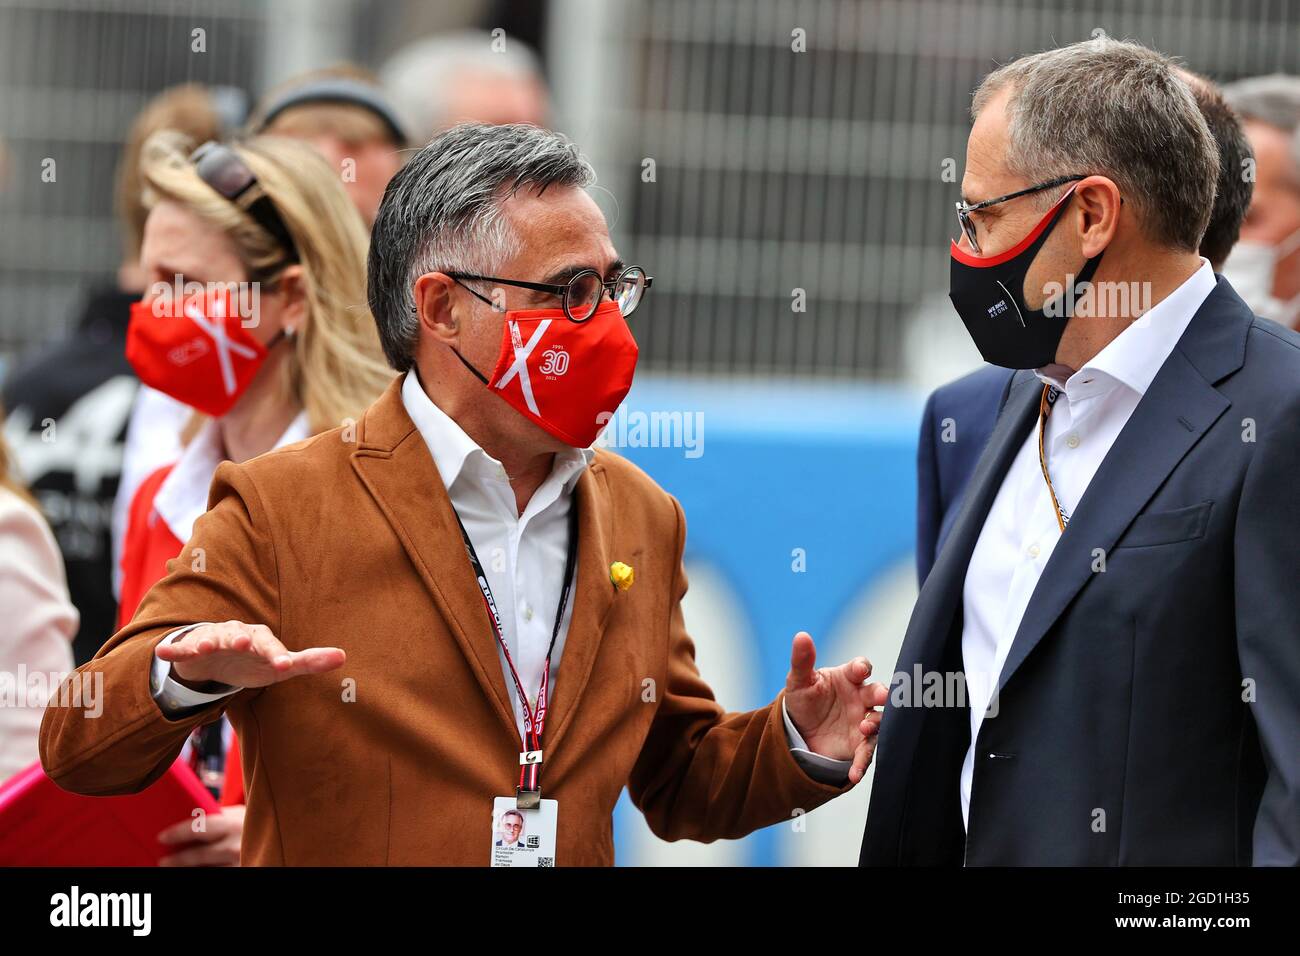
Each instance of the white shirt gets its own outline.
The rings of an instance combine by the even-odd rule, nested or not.
[[[408,374],[402,386],[403,404],[429,449],[452,504],[466,530],[486,574],[501,621],[503,636],[531,705],[535,704],[564,582],[573,489],[595,454],[591,449],[567,449],[557,454],[551,471],[519,515],[514,491],[502,464],[482,450],[446,413],[430,400],[414,371]],[[554,701],[556,675],[572,617],[574,597],[571,591],[553,653],[548,697]],[[521,736],[523,732],[523,709],[498,641],[498,652]]]
[[[128,522],[130,505],[140,484],[158,468],[177,460],[183,453],[181,434],[186,423],[195,413],[190,407],[146,385],[141,385],[136,393],[127,427],[120,479],[112,510],[113,587],[115,596],[121,598],[121,557]]]
[[[488,454],[427,396],[414,369],[406,375],[402,388],[403,405],[430,451],[441,480],[483,566],[501,621],[503,636],[531,705],[535,704],[564,582],[573,489],[595,455],[593,449],[568,449],[557,454],[551,471],[519,515],[513,489],[502,464]],[[169,678],[169,665],[155,656],[153,675],[154,694],[165,714],[215,701],[239,688],[219,693],[200,693]],[[830,783],[842,781],[852,763],[812,753],[782,706],[787,741],[797,761],[813,778]],[[553,701],[559,667],[572,616],[574,596],[571,592],[552,654],[548,695]],[[498,653],[521,739],[523,734],[523,711],[505,656],[498,642]],[[199,624],[175,631],[170,640]]]
[[[1038,431],[1035,425],[1017,453],[994,500],[971,557],[964,583],[962,649],[970,709],[971,741],[960,773],[960,797],[964,823],[968,823],[978,732],[1022,618],[1061,533],[1038,459]],[[1201,267],[1178,288],[1133,323],[1062,384],[1039,369],[1038,378],[1063,390],[1047,420],[1044,448],[1055,494],[1065,514],[1072,515],[1101,463],[1200,306],[1216,285],[1210,264],[1203,258]]]

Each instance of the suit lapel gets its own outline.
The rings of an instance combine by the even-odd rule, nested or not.
[[[1215,314],[1228,297],[1245,309],[1221,280],[1156,376],[1099,467],[1045,567],[1024,614],[999,679],[999,692],[1094,573],[1095,555],[1107,553],[1187,453],[1232,403],[1211,384],[1241,364],[1247,323],[1241,322],[1241,315]]]
[[[401,377],[366,413],[352,464],[397,536],[474,673],[486,697],[513,739],[518,740],[518,730],[499,659],[497,646],[449,498],[429,450],[401,402]]]
[[[1039,394],[1034,375],[1022,373],[1016,376],[993,432],[971,478],[952,528],[921,591],[899,662],[922,662],[935,660],[940,643],[945,640],[960,603],[967,566],[994,499],[1037,414]]]
[[[1030,373],[1019,373],[1013,382],[992,433],[972,475],[954,524],[918,597],[895,669],[909,680],[916,679],[915,670],[929,671],[941,669],[950,649],[945,646],[953,631],[954,618],[960,609],[967,566],[987,516],[1003,480],[1036,415],[1038,407],[1037,379]],[[894,712],[882,726],[881,750],[901,754],[900,759],[909,761],[926,715],[924,707],[887,708]],[[905,777],[900,767],[892,767],[890,780],[904,781]]]
[[[370,492],[407,553],[506,730],[518,740],[511,688],[507,687],[496,644],[448,496],[429,451],[402,403],[400,378],[364,416],[358,450],[351,457],[353,468]],[[542,745],[548,750],[556,745],[571,722],[576,703],[588,684],[615,592],[609,577],[613,531],[606,472],[598,457],[579,478],[573,495],[578,511],[578,552],[576,578],[572,595],[573,612],[560,663],[555,672],[555,693]]]
[[[613,605],[616,592],[610,579],[609,564],[620,557],[610,552],[613,546],[613,510],[610,504],[606,472],[598,457],[579,478],[574,493],[574,501],[579,510],[577,571],[573,594],[574,609],[565,641],[562,657],[554,674],[555,695],[543,740],[544,749],[550,750],[557,746],[570,724],[578,700],[587,686],[604,630],[606,619]]]

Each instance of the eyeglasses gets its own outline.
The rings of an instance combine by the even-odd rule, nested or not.
[[[1086,178],[1084,175],[1067,175],[1010,194],[972,204],[959,201],[955,203],[957,215],[962,232],[974,253],[981,254],[976,235],[975,227],[970,215],[973,212],[1020,197]]]
[[[642,267],[633,265],[624,269],[615,280],[606,281],[595,269],[585,269],[575,274],[565,285],[534,283],[466,273],[450,272],[446,274],[482,301],[496,309],[497,304],[466,284],[463,280],[487,282],[547,293],[560,298],[567,318],[574,323],[586,322],[598,308],[605,293],[617,304],[624,318],[631,315],[652,285],[653,277],[647,275]]]
[[[223,144],[210,140],[199,147],[189,156],[200,178],[216,192],[249,215],[278,242],[290,262],[297,262],[299,258],[296,246],[287,227],[271,199],[254,174],[234,150]]]

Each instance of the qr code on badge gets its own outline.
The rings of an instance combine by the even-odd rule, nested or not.
[[[547,867],[554,867],[554,861],[553,857],[546,856],[538,858],[538,868]]]

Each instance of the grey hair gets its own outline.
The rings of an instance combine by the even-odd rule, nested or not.
[[[401,372],[411,368],[419,327],[413,292],[415,281],[425,273],[459,271],[488,275],[518,252],[517,237],[502,213],[502,202],[526,186],[540,192],[552,186],[585,188],[595,183],[594,169],[574,144],[563,135],[526,124],[503,125],[461,124],[444,132],[415,154],[388,184],[373,227],[367,264],[368,300],[389,365]]]
[[[1243,79],[1226,85],[1221,89],[1225,99],[1243,120],[1255,121],[1274,127],[1291,136],[1291,155],[1293,168],[1288,175],[1294,188],[1300,188],[1300,77],[1276,73]]]
[[[458,76],[468,74],[500,76],[544,86],[540,63],[534,51],[524,42],[512,36],[496,36],[484,30],[468,29],[438,34],[418,40],[400,49],[380,68],[380,81],[397,110],[407,122],[414,142],[424,143],[460,118],[451,115],[450,93]]]
[[[1243,119],[1253,120],[1268,124],[1288,133],[1294,132],[1300,124],[1300,77],[1280,73],[1247,78],[1226,84],[1222,87],[1224,97]]]
[[[971,109],[973,118],[1004,88],[1011,90],[1007,105],[1009,143],[1007,157],[1010,169],[1032,183],[1067,175],[1104,175],[1112,179],[1138,215],[1149,238],[1171,248],[1195,251],[1206,229],[1214,201],[1219,168],[1218,148],[1187,83],[1176,74],[1177,65],[1171,58],[1135,42],[1102,36],[1018,59],[990,73],[976,90]],[[1040,199],[1048,205],[1056,198],[1049,193]]]

